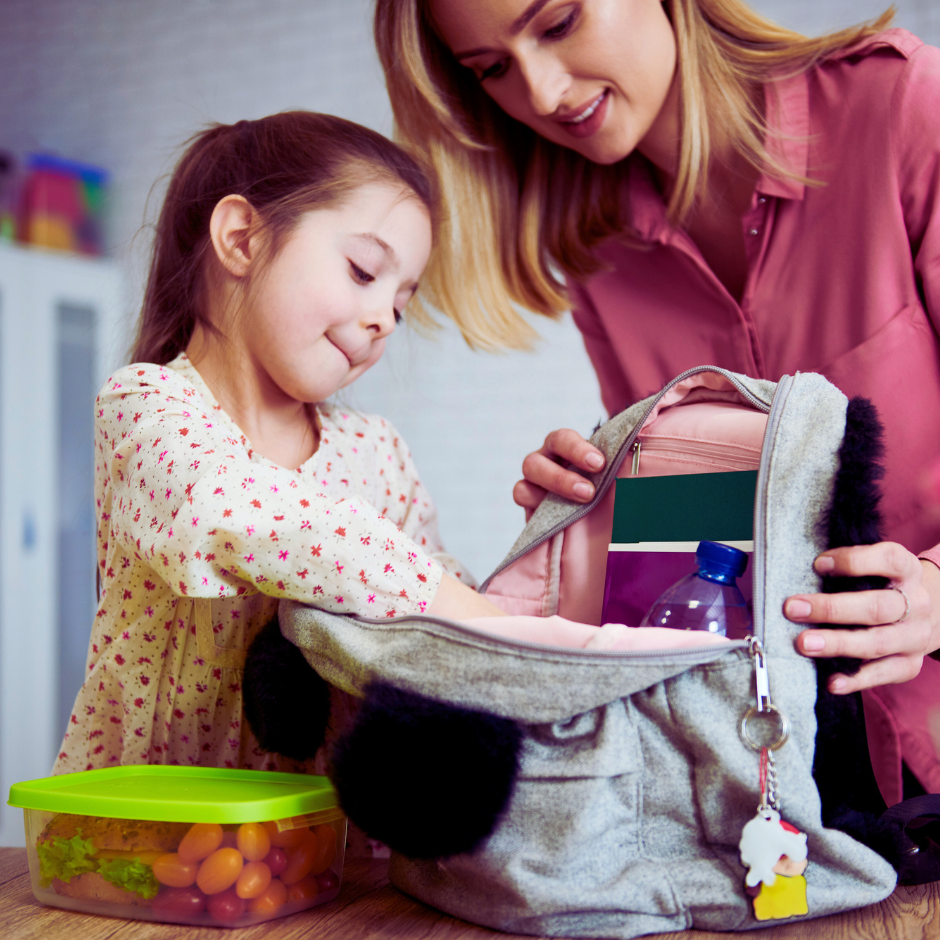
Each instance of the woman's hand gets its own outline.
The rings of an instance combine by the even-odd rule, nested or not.
[[[541,449],[528,455],[523,462],[524,479],[516,483],[513,492],[514,501],[526,510],[527,521],[548,491],[582,504],[589,502],[594,494],[594,486],[575,470],[594,472],[604,468],[605,456],[572,429],[562,429],[551,432],[547,437]]]
[[[885,684],[905,682],[918,674],[924,657],[940,647],[940,569],[929,561],[921,560],[897,543],[885,542],[872,545],[833,549],[820,555],[813,565],[819,574],[853,576],[883,575],[904,591],[888,589],[830,594],[796,595],[784,601],[784,614],[796,623],[850,624],[871,625],[868,629],[844,630],[810,629],[801,633],[797,640],[797,651],[811,657],[847,656],[867,661],[854,677],[836,673],[829,681],[829,692],[847,694],[861,689]],[[909,599],[910,608],[906,615],[907,605],[904,595]]]

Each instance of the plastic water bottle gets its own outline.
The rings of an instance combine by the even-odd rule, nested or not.
[[[700,630],[734,639],[742,639],[751,632],[752,619],[749,609],[735,579],[744,572],[747,565],[747,554],[739,549],[716,542],[701,541],[696,551],[697,571],[679,580],[663,593],[643,618],[640,626],[667,627],[685,630]]]

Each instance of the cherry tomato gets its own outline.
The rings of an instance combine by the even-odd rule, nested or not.
[[[168,853],[158,857],[152,864],[152,868],[154,876],[158,882],[164,885],[176,888],[187,887],[194,884],[199,866],[197,862],[184,862],[177,853]]]
[[[233,888],[231,888],[212,896],[208,899],[207,908],[209,913],[216,921],[224,923],[232,922],[244,914],[247,908],[247,902],[238,896]]]
[[[152,908],[155,913],[187,917],[201,913],[206,910],[207,898],[197,887],[163,887],[153,901]]]
[[[317,843],[317,848],[310,871],[315,875],[322,874],[334,861],[336,854],[337,838],[335,829],[331,826],[326,824],[321,824],[316,827],[314,831]]]
[[[271,842],[269,834],[263,825],[256,823],[247,823],[240,826],[237,832],[237,847],[246,860],[250,862],[262,861],[267,855],[271,848]]]
[[[224,831],[222,840],[219,847],[237,848],[237,833],[234,831]]]
[[[197,874],[196,883],[201,890],[208,895],[214,895],[220,893],[233,886],[236,882],[242,870],[245,861],[236,848],[224,847],[218,849],[202,861]]]
[[[318,841],[315,833],[305,830],[307,836],[302,843],[295,848],[288,851],[288,858],[287,865],[280,876],[285,885],[292,885],[311,873],[317,853]]]
[[[288,888],[288,900],[292,902],[297,901],[306,901],[311,900],[316,897],[319,892],[319,887],[316,879],[313,875],[308,875]]]
[[[282,906],[287,900],[288,889],[279,879],[275,878],[271,882],[266,890],[260,895],[248,901],[248,908],[251,913],[271,914]]]
[[[263,860],[271,871],[273,877],[279,876],[283,871],[287,864],[287,853],[282,847],[272,847]]]
[[[309,829],[301,828],[278,831],[276,822],[270,821],[263,825],[268,834],[271,842],[271,845],[287,849],[291,849],[295,848],[301,844],[307,836]]]
[[[321,892],[326,892],[336,889],[339,885],[339,877],[333,870],[329,870],[316,876],[318,885]]]
[[[253,861],[245,864],[236,882],[236,891],[239,897],[246,899],[254,898],[260,895],[266,890],[272,879],[270,868],[262,861]]]
[[[218,849],[222,842],[223,832],[221,825],[213,823],[197,823],[192,826],[180,842],[177,852],[182,860],[186,862],[197,862],[207,857],[213,852]]]

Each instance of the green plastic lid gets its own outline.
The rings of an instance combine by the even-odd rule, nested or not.
[[[155,821],[237,823],[285,819],[337,808],[337,794],[327,777],[266,771],[158,765],[140,765],[98,769],[23,782],[11,786],[8,804],[18,808],[92,816]]]

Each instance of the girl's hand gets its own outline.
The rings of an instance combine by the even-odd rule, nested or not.
[[[481,594],[444,572],[435,598],[428,606],[426,611],[428,615],[458,620],[463,620],[482,617],[505,616],[504,612]]]
[[[516,483],[513,492],[514,501],[526,510],[527,521],[548,491],[582,504],[589,502],[594,494],[594,486],[575,470],[594,472],[604,468],[605,456],[572,429],[562,429],[551,432],[547,437],[541,449],[528,455],[523,462],[524,479]],[[575,469],[566,469],[567,465]]]
[[[805,630],[797,639],[797,651],[811,657],[847,656],[867,661],[854,677],[836,673],[829,681],[829,692],[846,694],[865,688],[908,681],[920,673],[923,657],[940,647],[940,569],[929,561],[921,560],[897,543],[884,542],[873,545],[834,549],[819,555],[814,564],[817,573],[849,576],[878,575],[890,578],[904,593],[892,588],[851,593],[799,595],[788,598],[784,604],[784,614],[793,622],[873,625],[863,630]],[[910,609],[905,617],[906,605],[904,594],[909,598]]]

